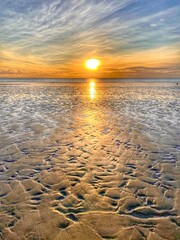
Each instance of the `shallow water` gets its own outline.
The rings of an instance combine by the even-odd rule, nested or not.
[[[1,82],[0,89],[1,93],[0,100],[0,239],[53,239],[57,240],[84,239],[92,240],[107,239],[150,239],[177,239],[180,233],[180,221],[179,217],[180,207],[180,162],[180,132],[179,128],[180,116],[180,88],[174,83],[100,83],[92,80],[85,83],[36,83],[32,82],[7,84]]]

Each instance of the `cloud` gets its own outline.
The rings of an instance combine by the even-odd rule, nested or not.
[[[80,0],[82,1],[70,0],[66,1],[62,0],[54,0],[50,1],[46,0],[28,0],[19,0],[15,1],[11,0],[1,0],[0,5],[0,52],[2,57],[2,52],[9,52],[6,56],[6,61],[14,61],[31,62],[36,66],[41,64],[49,66],[54,66],[58,65],[65,66],[72,62],[78,61],[86,56],[113,57],[118,59],[118,56],[132,55],[139,51],[152,50],[156,53],[156,49],[169,45],[170,46],[177,44],[179,37],[178,11],[180,8],[178,1],[161,0],[157,1],[123,0],[119,1],[113,0]],[[173,53],[178,55],[178,52]]]
[[[0,75],[9,75],[7,76],[12,75],[16,75],[14,76],[19,75],[23,74],[24,73],[19,70],[7,69],[0,69]]]
[[[174,68],[174,66],[170,67],[172,66],[166,67],[147,67],[141,66],[137,66],[135,67],[131,67],[122,69],[120,70],[124,72],[143,73],[180,73],[180,67],[175,66]]]

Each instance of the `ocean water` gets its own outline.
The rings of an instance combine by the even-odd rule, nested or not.
[[[85,80],[29,79],[22,80],[16,79],[0,79],[0,86],[0,219],[0,235],[6,239],[96,239],[175,239],[179,236],[180,189],[180,127],[180,83],[179,79],[147,80],[103,80],[91,79]]]
[[[139,79],[135,78],[127,79],[120,79],[116,78],[108,79],[97,79],[91,78],[87,79],[81,78],[73,78],[75,79],[69,78],[27,78],[0,78],[0,83],[6,83],[10,82],[15,83],[24,83],[28,82],[31,83],[33,82],[38,83],[36,82],[45,83],[87,83],[91,81],[95,81],[101,83],[160,83],[164,84],[166,83],[174,85],[174,83],[179,83],[180,81],[180,79],[179,78],[171,79],[155,79],[157,78],[151,79],[142,79],[144,78]]]

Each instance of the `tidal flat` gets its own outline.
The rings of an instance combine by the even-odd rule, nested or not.
[[[180,240],[180,96],[180,85],[164,83],[100,83],[93,80],[83,83],[57,83],[39,82],[11,83],[1,82],[0,88],[0,240],[104,240],[108,239],[119,240]]]

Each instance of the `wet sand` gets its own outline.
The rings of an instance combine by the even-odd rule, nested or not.
[[[180,134],[179,126],[180,120],[180,86],[146,84],[96,83],[92,81],[91,83],[55,84],[40,83],[0,85],[0,184],[0,239],[5,240],[102,240],[108,239],[123,240],[159,240],[163,239],[170,240],[180,239]]]

